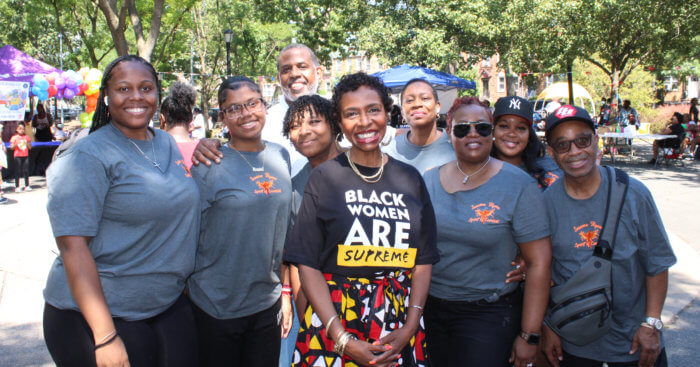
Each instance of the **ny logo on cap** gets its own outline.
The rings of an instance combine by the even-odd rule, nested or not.
[[[520,107],[521,101],[515,98],[512,98],[510,101],[509,108],[514,109],[520,110]]]
[[[573,106],[565,105],[556,110],[555,115],[557,117],[561,119],[572,116],[576,114],[576,110]]]

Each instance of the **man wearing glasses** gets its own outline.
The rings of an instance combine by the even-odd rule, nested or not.
[[[586,345],[575,345],[559,338],[549,327],[544,327],[543,349],[553,366],[602,366],[603,361],[614,367],[631,366],[662,367],[667,365],[662,335],[663,325],[660,319],[668,284],[668,269],[676,260],[651,193],[640,181],[630,177],[628,191],[623,204],[612,256],[612,327],[602,338]],[[562,284],[572,277],[591,256],[604,220],[609,180],[603,172],[605,168],[597,165],[598,141],[593,122],[586,109],[565,104],[548,116],[546,123],[546,137],[549,145],[548,152],[564,172],[564,179],[554,183],[544,194],[552,232],[552,280],[555,285]]]

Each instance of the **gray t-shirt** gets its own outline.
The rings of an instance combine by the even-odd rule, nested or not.
[[[628,355],[634,334],[646,315],[646,304],[645,277],[655,275],[668,269],[676,261],[665,230],[651,194],[643,184],[631,177],[629,187],[624,204],[614,246],[612,262],[613,317],[612,328],[606,336],[586,346],[577,346],[563,341],[563,347],[568,353],[585,358],[614,362],[638,361],[640,354]],[[563,180],[556,182],[543,193],[553,231],[552,238],[553,255],[552,278],[555,284],[562,284],[577,272],[581,265],[590,258],[603,222],[607,195],[608,181],[601,167],[602,182],[598,190],[592,197],[582,200],[573,199],[566,192]]]
[[[447,193],[440,182],[439,169],[432,169],[425,173],[424,177],[429,194],[434,205],[438,231],[437,245],[441,261],[433,266],[430,294],[435,297],[455,301],[495,300],[502,295],[511,292],[517,287],[517,283],[505,284],[505,274],[512,270],[511,262],[519,251],[518,244],[533,241],[549,236],[550,232],[541,191],[534,180],[529,175],[513,165],[503,164],[502,169],[485,183],[477,188],[452,194]]]
[[[292,179],[292,184],[294,196],[294,213],[298,212],[299,208],[300,208],[305,186],[308,180],[310,174],[313,168],[309,162],[307,162],[298,173],[296,173]]]
[[[155,161],[165,170],[163,174],[136,149],[122,133],[110,124],[80,140],[52,164],[47,172],[48,188],[48,211],[54,236],[90,236],[89,249],[94,257],[104,294],[112,316],[132,320],[146,319],[163,312],[182,294],[186,277],[193,271],[200,216],[197,186],[185,166],[175,141],[169,134],[156,129],[153,141],[132,140],[151,159],[155,153]],[[78,310],[67,283],[62,257],[58,256],[50,270],[44,295],[47,302],[57,308]]]
[[[202,209],[202,220],[195,272],[188,280],[187,287],[190,298],[198,307],[217,319],[231,319],[247,316],[269,308],[279,299],[281,293],[280,268],[284,244],[293,208],[289,155],[281,145],[266,141],[266,148],[260,152],[240,152],[245,160],[238,153],[227,146],[221,148],[224,157],[218,165],[192,167],[192,173],[200,189]],[[254,167],[262,167],[264,155],[264,172],[253,172],[247,161]]]
[[[397,160],[408,164],[416,168],[422,175],[431,168],[440,166],[455,159],[454,150],[447,137],[447,133],[443,132],[434,142],[424,146],[415,145],[408,141],[408,133],[396,136],[388,146],[383,151],[390,156]]]
[[[531,173],[527,170],[525,163],[520,164],[518,167],[525,171],[538,181],[538,184],[543,190],[550,186],[555,182],[563,177],[563,173],[556,163],[548,155],[543,157],[538,157],[535,161],[536,165],[543,170],[544,179],[545,185],[539,184],[539,175]]]

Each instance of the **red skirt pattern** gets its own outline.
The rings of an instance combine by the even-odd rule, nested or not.
[[[395,271],[375,278],[352,278],[324,273],[331,296],[332,301],[345,329],[359,339],[372,343],[404,325],[410,292],[411,274],[407,271]],[[300,321],[300,328],[293,357],[293,367],[353,367],[359,365],[346,356],[340,356],[333,352],[334,341],[326,336],[325,327],[309,304],[305,310],[304,319]],[[412,367],[426,367],[430,365],[427,360],[424,324],[421,316],[417,333],[400,353],[399,366]]]

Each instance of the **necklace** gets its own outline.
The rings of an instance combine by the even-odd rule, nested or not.
[[[241,152],[236,149],[232,142],[229,142],[229,147],[230,147],[239,154],[242,159],[249,165],[253,172],[262,172],[264,171],[266,152],[265,147],[266,149],[266,146],[263,142],[263,153],[262,166],[260,167],[255,167],[252,165],[250,163],[242,154]]]
[[[349,163],[351,167],[355,174],[359,176],[362,180],[368,183],[374,183],[379,182],[383,173],[384,166],[384,162],[383,157],[380,152],[380,157],[381,163],[379,169],[375,174],[371,175],[363,175],[352,160],[350,154],[350,149],[345,153]]]
[[[153,160],[146,155],[131,138],[127,138],[130,143],[138,150],[141,155],[145,158],[156,168],[163,174],[165,173],[159,164],[155,159],[156,159],[153,140],[154,140],[155,136],[150,140],[151,143],[153,156]]]
[[[461,169],[459,165],[459,161],[456,162],[456,165],[460,173],[462,173],[465,177],[463,181],[463,185],[467,183],[469,178],[479,173],[483,168],[487,166],[487,165],[490,161],[491,157],[489,156],[486,162],[477,170],[476,171],[469,175],[465,174]]]

